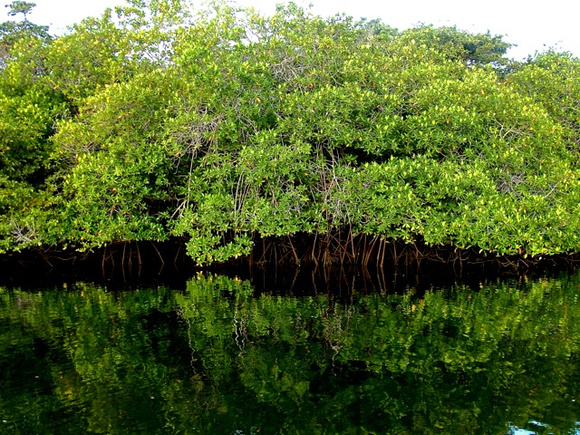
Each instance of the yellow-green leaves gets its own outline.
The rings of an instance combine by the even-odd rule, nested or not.
[[[218,2],[205,10],[190,10],[179,0],[132,1],[129,7],[83,22],[50,44],[28,41],[17,44],[0,80],[0,172],[6,217],[0,220],[3,247],[14,245],[10,222],[35,229],[35,243],[74,244],[84,248],[122,241],[187,237],[189,253],[202,264],[248,254],[252,237],[290,237],[302,233],[325,235],[348,231],[350,235],[464,248],[473,247],[496,254],[543,255],[578,251],[580,234],[578,169],[579,117],[578,59],[547,53],[525,64],[503,68],[506,45],[501,38],[426,26],[400,33],[378,22],[357,22],[343,15],[324,20],[292,4],[279,7],[271,18]],[[32,201],[32,209],[21,201],[5,200],[15,182],[29,183],[34,194],[52,201]],[[64,225],[55,228],[55,215]]]

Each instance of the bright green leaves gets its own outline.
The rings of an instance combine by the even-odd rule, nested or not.
[[[219,233],[209,232],[202,233],[194,230],[188,230],[189,241],[186,244],[188,254],[194,259],[197,264],[204,265],[219,262],[223,262],[243,256],[247,256],[250,254],[253,242],[247,235],[238,235],[229,240],[225,241],[225,236]]]
[[[43,241],[38,231],[38,223],[36,220],[41,214],[47,199],[46,197],[35,192],[34,190],[28,183],[11,180],[5,177],[0,177],[0,253],[21,249],[23,247],[38,246]]]
[[[18,44],[24,41],[34,41],[41,42],[50,41],[51,37],[48,32],[48,26],[38,25],[31,22],[26,17],[36,5],[28,2],[17,0],[5,5],[9,10],[8,15],[11,16],[23,15],[23,20],[19,21],[6,21],[0,24],[0,68],[4,68],[8,60],[15,56],[14,49]]]
[[[492,253],[543,255],[579,250],[578,125],[578,59],[548,53],[528,63],[498,72],[508,44],[491,35],[474,35],[451,28],[422,27],[400,33],[377,22],[359,22],[340,16],[323,20],[290,3],[268,18],[220,3],[194,13],[178,0],[132,1],[129,6],[82,23],[50,44],[29,38],[14,45],[13,58],[2,71],[0,105],[1,206],[7,213],[0,224],[7,250],[17,228],[35,228],[35,243],[74,244],[85,249],[128,240],[158,240],[173,236],[187,238],[189,254],[203,264],[248,254],[254,237],[291,237],[301,233],[327,234],[348,231],[350,235],[465,248],[474,247]],[[30,200],[7,200],[14,188],[31,189]]]
[[[110,14],[106,14],[99,19],[92,18],[75,27],[72,33],[61,37],[55,40],[46,56],[45,64],[50,73],[47,78],[55,90],[63,93],[69,100],[74,102],[91,95],[99,89],[107,85],[124,80],[134,72],[134,66],[130,61],[130,50],[128,36],[126,32],[116,27]]]
[[[406,102],[408,108],[404,122],[401,127],[401,139],[407,151],[424,153],[432,157],[449,158],[466,158],[465,153],[476,153],[495,161],[497,150],[513,149],[530,160],[547,158],[562,145],[561,128],[549,117],[544,108],[518,93],[515,89],[501,82],[493,72],[479,69],[470,69],[455,77],[451,71],[439,66],[434,68],[424,64],[423,75],[428,75],[433,71],[430,79],[415,89],[409,96]]]
[[[52,131],[51,123],[53,111],[51,98],[35,89],[31,89],[23,95],[15,96],[0,95],[0,157],[1,173],[12,178],[22,180],[31,176],[45,164],[50,151],[47,141]]]
[[[408,30],[403,33],[405,39],[414,41],[418,44],[423,44],[428,47],[437,47],[438,51],[445,55],[450,59],[463,61],[468,66],[481,66],[490,65],[497,66],[504,65],[508,62],[505,56],[507,50],[512,44],[503,41],[500,35],[491,36],[489,32],[485,34],[473,34],[459,30],[455,27],[445,27],[435,28],[432,26],[423,26],[417,28]]]
[[[84,108],[75,120],[62,123],[59,132],[54,139],[59,148],[58,158],[66,165],[71,165],[63,185],[64,197],[68,198],[65,214],[70,216],[69,221],[73,232],[70,241],[79,240],[85,247],[98,246],[115,241],[138,240],[160,240],[167,236],[160,216],[167,208],[166,202],[171,198],[170,179],[173,175],[170,170],[172,161],[168,158],[168,148],[164,140],[163,123],[171,109],[170,102],[173,89],[164,85],[169,76],[164,71],[146,76],[140,75],[125,83],[108,87],[106,91],[88,99]]]
[[[73,244],[77,243],[85,249],[105,245],[112,242],[138,240],[161,240],[166,238],[166,233],[158,218],[152,214],[155,209],[153,202],[159,195],[155,181],[156,173],[147,168],[152,165],[150,161],[143,161],[136,157],[132,159],[126,158],[124,167],[116,156],[106,153],[98,153],[81,157],[78,164],[66,179],[64,186],[66,193],[63,198],[66,202],[62,205],[64,213],[63,225],[70,226],[70,233],[66,238]]]
[[[483,160],[471,162],[447,160],[441,163],[425,157],[417,157],[412,159],[393,159],[381,164],[371,164],[357,171],[344,171],[345,180],[338,196],[342,205],[340,210],[334,210],[333,217],[344,216],[337,226],[351,224],[353,232],[374,235],[410,243],[420,240],[432,246],[452,245],[463,249],[476,248],[494,255],[541,255],[574,252],[578,247],[578,194],[574,186],[578,186],[578,174],[568,169],[561,173],[547,172],[543,175],[528,175],[519,179],[511,177],[511,188],[503,184],[499,188],[495,172],[489,168],[489,163]]]
[[[569,147],[580,144],[580,61],[567,54],[560,54],[552,52],[547,52],[536,57],[523,65],[507,78],[520,92],[531,97],[534,102],[542,105],[563,130]]]

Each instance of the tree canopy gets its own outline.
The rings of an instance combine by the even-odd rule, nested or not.
[[[332,251],[353,261],[362,261],[368,252],[378,255],[387,241],[476,250],[493,255],[541,256],[576,253],[580,249],[579,104],[580,65],[577,57],[548,51],[520,64],[504,57],[509,46],[500,36],[468,33],[455,28],[424,26],[400,32],[378,21],[357,21],[347,16],[319,17],[291,3],[280,6],[272,17],[222,3],[198,10],[179,0],[136,2],[79,23],[66,35],[52,39],[35,34],[14,41],[0,78],[0,251],[9,252],[37,246],[88,250],[121,242],[178,238],[186,241],[189,254],[200,264],[248,255],[257,239],[287,239],[298,262],[292,239],[310,237],[308,252],[317,259]],[[27,14],[32,4],[14,1],[10,11]]]
[[[51,39],[50,34],[48,32],[48,26],[38,25],[33,23],[28,20],[27,15],[31,13],[32,9],[36,6],[35,3],[31,3],[23,1],[15,1],[4,6],[9,9],[8,15],[12,17],[16,17],[22,13],[22,20],[18,21],[6,21],[0,24],[0,66],[4,66],[7,58],[14,45],[19,41],[26,38],[30,38]]]

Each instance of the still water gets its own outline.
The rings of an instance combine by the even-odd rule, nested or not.
[[[0,433],[21,434],[139,433],[220,434],[319,434],[414,433],[487,434],[578,433],[580,417],[580,273],[564,274],[551,278],[500,281],[474,286],[456,285],[424,291],[364,291],[355,284],[339,295],[313,286],[290,294],[262,289],[259,293],[249,281],[217,275],[196,275],[179,290],[162,286],[121,291],[83,282],[49,288],[28,289],[0,287]]]

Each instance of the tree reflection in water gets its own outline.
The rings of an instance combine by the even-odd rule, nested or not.
[[[113,293],[93,284],[79,283],[70,288],[34,291],[0,288],[0,431],[11,433],[79,433],[359,433],[508,433],[518,427],[538,432],[573,433],[580,418],[578,352],[580,341],[579,273],[521,284],[510,282],[482,286],[478,291],[462,286],[428,291],[423,294],[361,294],[354,287],[345,300],[303,291],[299,297],[266,294],[256,295],[251,282],[212,275],[199,275],[188,282],[185,292],[162,287]]]

